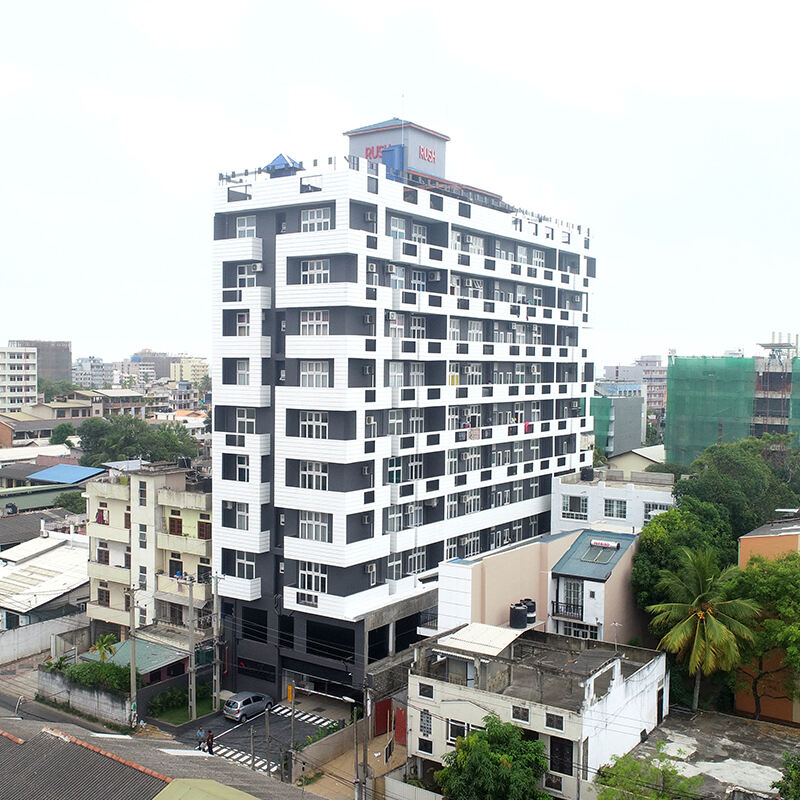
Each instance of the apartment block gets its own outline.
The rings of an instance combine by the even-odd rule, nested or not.
[[[193,613],[196,629],[207,632],[210,627],[212,607],[211,560],[212,531],[210,479],[197,471],[169,463],[154,463],[128,472],[116,471],[107,477],[91,481],[86,486],[88,497],[89,572],[91,596],[87,611],[96,632],[110,631],[125,638],[129,627],[129,601],[124,589],[136,586],[136,627],[155,625],[171,627],[186,632]],[[191,611],[186,578],[193,582]]]
[[[282,154],[266,166],[220,176],[215,203],[213,265],[213,356],[214,569],[224,575],[220,583],[237,688],[260,687],[280,695],[291,680],[335,692],[361,687],[365,665],[404,648],[416,639],[421,614],[435,605],[439,562],[467,552],[484,552],[549,531],[551,479],[592,462],[585,434],[592,430],[586,402],[593,388],[593,367],[584,343],[596,266],[589,229],[512,206],[496,194],[444,178],[446,136],[409,122],[394,120],[348,132],[349,155],[300,163]]]
[[[647,737],[669,712],[669,684],[665,653],[628,646],[616,647],[590,640],[473,623],[450,633],[427,640],[416,647],[408,683],[408,754],[417,762],[417,774],[427,777],[442,766],[444,754],[454,749],[458,738],[485,726],[484,717],[491,713],[521,729],[526,739],[543,741],[549,767],[539,787],[553,796],[576,799],[586,792],[598,769],[617,755],[624,755]]]
[[[170,364],[170,380],[178,382],[182,382],[186,381],[196,384],[209,374],[209,367],[208,362],[205,358],[181,357],[179,360]]]
[[[646,392],[646,402],[648,412],[654,414],[659,420],[663,419],[666,412],[667,384],[667,365],[662,363],[662,358],[658,355],[644,355],[635,360],[635,364],[642,368]]]
[[[115,371],[113,362],[105,362],[101,359],[93,356],[77,358],[72,366],[72,383],[83,388],[94,389],[102,389],[106,386],[110,387],[114,384]]]
[[[0,413],[19,411],[23,405],[36,403],[37,397],[37,352],[35,348],[27,347],[9,347],[0,349]]]
[[[34,348],[37,352],[38,373],[42,378],[52,381],[70,381],[72,365],[71,348],[71,341],[26,340],[9,340],[9,348]]]

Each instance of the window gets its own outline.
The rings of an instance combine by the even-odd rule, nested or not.
[[[543,289],[535,287],[533,290],[531,301],[531,305],[538,306],[543,306]]]
[[[588,497],[570,496],[564,495],[562,498],[562,510],[561,515],[563,519],[588,520]]]
[[[480,553],[481,549],[480,535],[480,531],[474,531],[464,536],[464,558],[468,558],[476,556]]]
[[[173,535],[182,536],[182,519],[179,517],[170,517],[168,521],[168,530],[169,534]]]
[[[468,323],[467,339],[470,341],[479,342],[483,340],[483,322],[475,320],[470,320]]]
[[[332,541],[331,534],[328,522],[328,515],[324,513],[318,512],[301,510],[299,513],[299,538],[313,541],[328,542]]]
[[[422,525],[422,506],[419,504],[411,503],[404,506],[404,529],[410,529]]]
[[[138,527],[139,533],[139,547],[146,550],[147,544],[147,530],[146,525],[140,523]]]
[[[402,387],[404,384],[404,377],[403,362],[397,361],[390,361],[388,366],[389,378],[389,386],[396,388]]]
[[[411,481],[423,479],[423,455],[410,455],[408,458],[407,469],[408,477],[407,479]]]
[[[418,292],[425,291],[426,287],[426,282],[427,276],[425,271],[419,270],[411,270],[411,276],[410,287],[412,291],[416,291]]]
[[[301,284],[325,284],[329,283],[330,277],[330,259],[316,259],[314,260],[304,260],[300,262],[300,272]]]
[[[444,560],[450,560],[458,557],[458,537],[452,537],[445,540],[444,551]]]
[[[644,505],[644,515],[645,521],[649,520],[653,516],[658,513],[669,511],[671,507],[669,504],[646,502]]]
[[[234,528],[241,530],[249,530],[249,505],[246,503],[237,502],[232,504],[234,515]]]
[[[460,340],[460,320],[456,318],[450,318],[448,328],[448,336],[449,340],[454,341]]]
[[[627,515],[627,502],[623,500],[605,499],[604,502],[604,516],[610,518],[625,519]]]
[[[550,736],[550,771],[568,775],[573,775],[573,742],[558,737]]]
[[[328,439],[328,411],[300,411],[300,417],[299,428],[301,438]]]
[[[238,434],[251,434],[255,432],[255,409],[237,408],[236,411],[236,429]]]
[[[406,225],[404,219],[392,216],[390,219],[390,234],[393,239],[406,239]]]
[[[387,470],[387,482],[390,484],[398,484],[402,482],[402,458],[398,457],[393,457],[388,459]]]
[[[403,414],[402,410],[396,409],[391,409],[388,414],[388,435],[402,435],[403,429]]]
[[[550,713],[546,713],[545,726],[552,729],[563,731],[564,729],[564,718],[563,716]]]
[[[467,724],[461,721],[448,719],[447,722],[447,743],[455,745],[458,738],[464,738],[467,733]]]
[[[236,480],[242,482],[248,482],[250,477],[249,468],[249,455],[236,455]]]
[[[329,362],[325,361],[300,361],[300,387],[329,388]]]
[[[110,591],[107,589],[97,589],[97,604],[104,607],[110,607]]]
[[[197,529],[198,539],[205,540],[211,539],[212,535],[212,523],[209,521],[198,521],[197,525]]]
[[[365,439],[377,438],[377,425],[376,416],[367,414],[369,415],[365,415],[365,423],[364,430]]]
[[[572,615],[577,614],[582,616],[583,610],[583,581],[576,579],[565,579],[564,584],[564,598],[567,608],[564,609]]]
[[[254,238],[256,234],[256,217],[254,215],[250,216],[236,217],[236,232],[237,238]]]
[[[446,514],[448,519],[455,518],[459,516],[458,511],[458,494],[454,493],[447,496],[447,501]]]
[[[398,553],[388,555],[387,566],[387,580],[400,580],[402,577],[402,554]]]
[[[419,243],[427,243],[427,226],[419,224],[412,224],[412,241]]]
[[[236,312],[236,336],[249,336],[250,330],[249,322],[250,320],[250,315],[248,310],[243,311]]]
[[[426,321],[425,317],[413,315],[411,316],[410,333],[411,338],[416,339],[424,339],[426,335]]]
[[[426,552],[425,547],[420,547],[410,550],[408,556],[408,574],[416,574],[424,571],[426,567]]]
[[[467,234],[466,237],[467,248],[468,252],[472,254],[483,255],[485,247],[484,237],[473,234]]]
[[[327,490],[328,486],[328,464],[315,461],[300,461],[300,487],[310,489]]]
[[[139,571],[139,588],[145,591],[147,590],[147,570],[146,566],[140,566]]]
[[[300,593],[298,593],[298,602],[307,602],[316,605],[317,601],[316,596],[309,597],[308,593],[318,594],[327,592],[327,565],[314,562],[299,561],[299,572],[298,589],[306,596],[301,599]]]
[[[433,742],[427,739],[419,738],[418,741],[418,750],[421,752],[431,754],[433,751]]]
[[[255,275],[250,268],[250,265],[245,264],[237,265],[237,288],[248,288],[256,286],[256,280]]]
[[[331,210],[328,206],[324,208],[317,208],[305,209],[301,211],[301,232],[309,232],[330,230]]]
[[[451,230],[451,248],[460,251],[462,250],[462,235],[461,231],[455,230]]]
[[[236,550],[235,553],[235,574],[237,578],[250,579],[255,579],[255,553]]]
[[[518,721],[525,722],[529,722],[530,711],[527,707],[517,706],[512,706],[512,711],[511,715],[513,720]]]
[[[405,267],[395,265],[394,272],[390,274],[390,287],[393,289],[405,289],[405,280],[406,272]]]
[[[423,432],[424,426],[424,413],[423,409],[411,408],[408,411],[408,423],[406,427],[406,433],[415,434]]]
[[[139,506],[147,506],[147,484],[143,481],[139,481],[138,490]]]
[[[236,359],[236,385],[249,385],[249,359]]]
[[[96,562],[102,564],[109,565],[109,551],[107,542],[103,541],[98,541],[96,555]]]
[[[419,683],[418,687],[418,691],[419,697],[431,699],[434,697],[434,690],[432,684],[423,683]]]
[[[463,493],[462,497],[462,501],[464,505],[464,514],[475,513],[480,511],[480,490],[475,490],[471,490]]]
[[[405,315],[401,313],[392,313],[389,319],[389,336],[392,338],[403,338],[405,334]]]
[[[424,362],[411,362],[409,365],[409,381],[408,385],[413,387],[424,386],[425,384],[425,366]]]
[[[561,623],[562,627],[562,634],[584,639],[594,640],[598,640],[598,626],[565,621]]]
[[[300,335],[309,336],[329,335],[329,314],[328,310],[313,310],[311,311],[301,311],[300,316]]]
[[[432,730],[432,719],[430,711],[426,709],[422,709],[420,713],[420,733],[424,736],[431,736]]]

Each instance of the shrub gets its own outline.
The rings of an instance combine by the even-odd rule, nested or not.
[[[81,686],[88,688],[106,689],[122,693],[128,693],[130,686],[130,667],[107,662],[82,662],[67,667],[64,671],[65,676],[73,682]],[[144,685],[144,679],[137,673],[137,685],[140,687]]]
[[[162,692],[152,698],[148,705],[148,715],[157,717],[165,711],[184,706],[188,706],[188,688],[174,687]],[[210,698],[212,693],[210,682],[197,683],[196,692],[196,699],[199,700]]]

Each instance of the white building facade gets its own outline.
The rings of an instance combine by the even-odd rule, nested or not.
[[[22,406],[35,404],[37,399],[37,351],[35,347],[9,347],[0,347],[0,413],[21,410]]]
[[[259,171],[220,176],[215,208],[213,340],[213,562],[224,601],[240,689],[253,679],[279,693],[290,679],[323,688],[361,686],[364,665],[413,643],[420,614],[436,602],[437,566],[443,559],[480,553],[549,530],[552,474],[574,471],[592,460],[581,447],[581,434],[591,430],[585,399],[592,393],[593,369],[583,340],[596,266],[588,230],[513,208],[496,195],[442,179],[446,137],[413,124],[394,120],[349,133],[350,155],[305,169],[284,155]]]

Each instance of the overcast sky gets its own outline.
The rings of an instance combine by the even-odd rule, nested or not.
[[[266,164],[282,151],[299,160],[347,151],[342,131],[399,115],[448,134],[447,176],[494,191],[512,203],[590,226],[598,268],[591,349],[598,364],[629,361],[641,353],[715,354],[732,347],[750,353],[774,331],[799,331],[797,261],[800,59],[796,42],[799,16],[793,4],[551,2],[312,2],[58,2],[4,3],[0,36],[0,219],[0,345],[10,338],[72,339],[74,355],[121,359],[141,347],[209,355],[211,199],[218,172]]]

